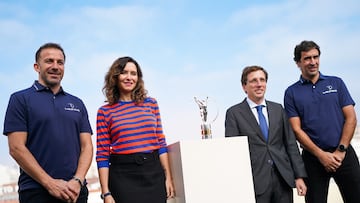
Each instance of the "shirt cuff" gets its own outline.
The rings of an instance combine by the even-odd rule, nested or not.
[[[99,168],[103,168],[104,167],[109,168],[109,161],[107,160],[103,160],[105,161],[98,161],[97,164],[98,169]]]
[[[167,147],[163,147],[165,148],[160,148],[159,151],[159,155],[164,154],[162,153],[167,153],[168,151]]]

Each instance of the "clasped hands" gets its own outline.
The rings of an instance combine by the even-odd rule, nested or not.
[[[324,167],[327,172],[336,172],[337,169],[341,166],[342,162],[345,157],[345,152],[340,152],[336,150],[337,151],[331,152],[323,152],[319,159],[321,163]]]
[[[80,184],[75,180],[73,179],[67,181],[60,179],[53,179],[46,187],[49,193],[53,196],[66,202],[71,203],[75,203],[77,200],[79,196],[81,188]]]

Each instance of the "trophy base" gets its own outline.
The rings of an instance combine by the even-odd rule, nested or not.
[[[212,135],[202,135],[202,139],[211,139],[212,137]]]
[[[212,137],[211,129],[211,125],[209,124],[203,124],[202,123],[201,128],[202,139],[211,139]]]

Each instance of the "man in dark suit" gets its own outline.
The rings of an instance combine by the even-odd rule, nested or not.
[[[229,108],[226,113],[225,128],[225,137],[242,136],[247,136],[248,138],[252,171],[255,191],[256,203],[288,203],[293,202],[293,192],[292,188],[296,187],[298,195],[305,196],[307,188],[303,180],[306,175],[304,164],[300,155],[295,136],[289,124],[284,110],[281,104],[265,100],[264,96],[265,94],[268,76],[266,70],[259,66],[250,66],[244,68],[241,79],[242,85],[247,97],[244,101]]]

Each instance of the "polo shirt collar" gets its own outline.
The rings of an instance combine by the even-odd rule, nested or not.
[[[33,86],[37,92],[49,90],[49,88],[40,84],[38,80],[35,80],[34,84],[33,85]],[[66,93],[61,86],[60,89],[58,93],[56,94],[63,94],[65,95]]]
[[[302,77],[304,76],[300,75],[300,79],[299,80],[301,84],[313,83],[311,81],[304,78]],[[322,80],[326,79],[326,76],[325,76],[319,72],[319,79],[317,80]]]

